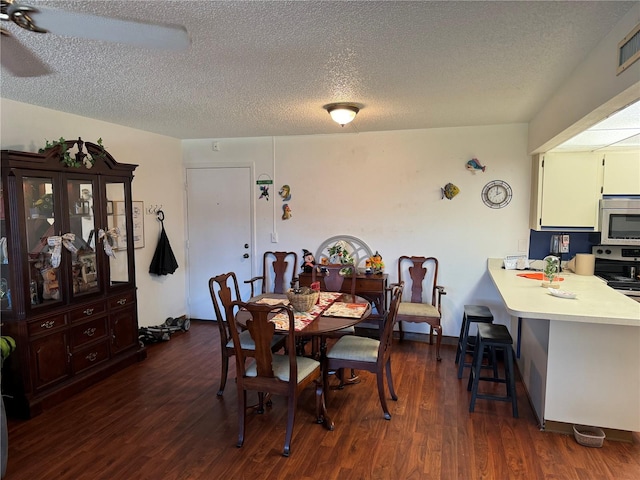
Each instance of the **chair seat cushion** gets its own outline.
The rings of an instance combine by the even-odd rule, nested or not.
[[[377,360],[380,341],[372,338],[348,335],[339,339],[329,351],[326,358],[333,359],[341,359],[375,363]]]
[[[255,344],[248,330],[246,330],[239,333],[240,343],[242,348],[246,350],[255,350]],[[271,342],[271,347],[273,347],[285,337],[281,335],[274,335]],[[234,348],[233,340],[232,339],[227,342],[226,346],[229,348]]]
[[[414,316],[434,318],[440,318],[440,313],[437,308],[432,305],[428,303],[423,303],[401,302],[398,309],[398,316],[406,315],[409,316]]]
[[[289,365],[289,357],[286,355],[273,355],[272,360],[272,364],[275,378],[288,383],[290,370]],[[320,366],[319,362],[310,358],[297,356],[298,382],[299,383],[311,374],[314,370]],[[256,360],[252,360],[251,364],[246,368],[246,376],[251,377],[257,376]]]

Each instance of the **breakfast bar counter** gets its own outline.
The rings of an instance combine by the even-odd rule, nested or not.
[[[488,259],[488,269],[490,276],[504,303],[506,310],[512,317],[510,328],[514,341],[518,367],[530,400],[542,429],[567,431],[571,424],[587,425],[620,431],[624,439],[624,432],[640,432],[640,304],[607,286],[605,282],[594,276],[582,276],[563,272],[559,288],[576,294],[576,298],[562,298],[551,295],[546,288],[541,288],[541,281],[520,276],[521,271],[504,269],[502,259]]]

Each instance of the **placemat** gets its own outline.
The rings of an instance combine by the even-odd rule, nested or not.
[[[363,314],[366,310],[368,305],[363,303],[353,303],[335,302],[322,314],[325,316],[330,316],[352,318],[361,318]]]
[[[343,294],[338,292],[320,292],[318,303],[313,306],[309,312],[294,312],[295,331],[300,331],[315,320],[319,316],[339,298]],[[276,329],[287,331],[289,330],[289,318],[287,314],[279,313],[272,318],[271,321],[276,324]]]
[[[536,273],[525,273],[517,274],[517,276],[527,278],[529,279],[544,280],[544,275],[541,271]],[[554,277],[554,281],[562,281],[565,279],[561,277],[556,277],[555,279]]]

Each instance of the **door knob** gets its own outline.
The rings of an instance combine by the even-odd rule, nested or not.
[[[249,258],[249,254],[247,253],[246,252],[243,256],[244,259]]]

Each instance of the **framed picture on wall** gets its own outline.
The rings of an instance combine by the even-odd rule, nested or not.
[[[132,211],[133,223],[133,238],[134,248],[144,248],[144,205],[142,201],[133,201]]]
[[[83,282],[90,287],[97,285],[96,257],[94,252],[78,255],[78,260],[81,265],[81,274]]]
[[[140,201],[132,201],[133,232],[132,232],[134,248],[144,248],[144,202]],[[120,250],[126,249],[127,245],[127,237],[128,235],[126,221],[126,206],[124,201],[114,201],[114,226],[118,228],[119,234],[117,241],[114,247]]]

